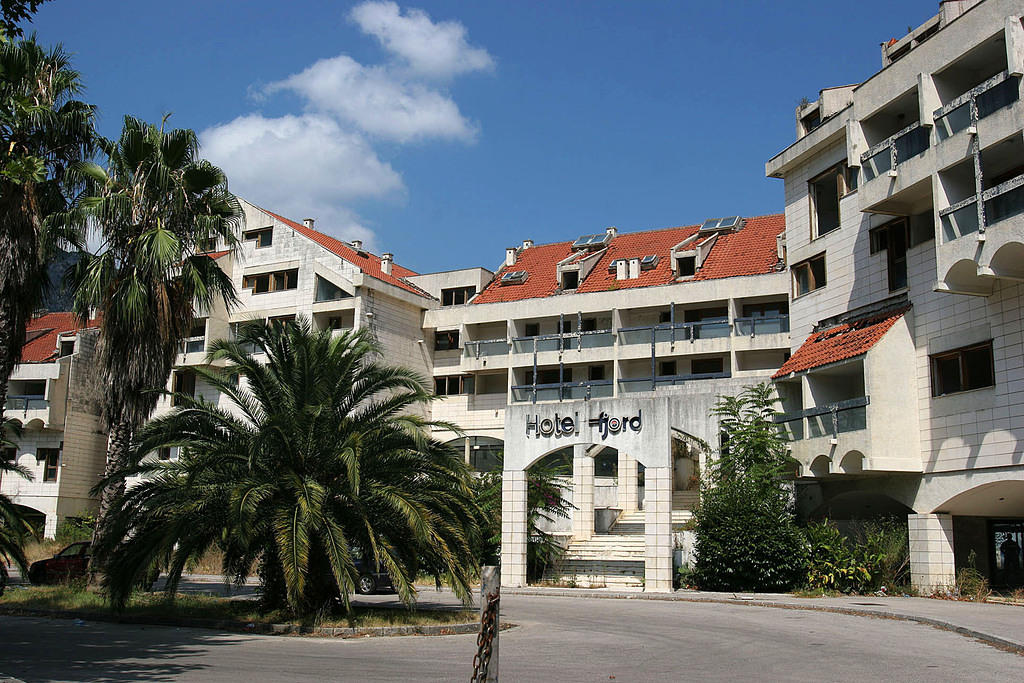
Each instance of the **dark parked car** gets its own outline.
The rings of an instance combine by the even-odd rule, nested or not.
[[[30,566],[28,574],[29,581],[33,584],[53,583],[70,580],[86,576],[87,569],[91,555],[91,542],[85,541],[71,544],[51,558],[37,561]]]
[[[362,559],[355,559],[355,565],[359,575],[357,580],[356,589],[359,594],[369,594],[385,590],[390,591],[394,591],[390,576],[379,566],[375,566]]]

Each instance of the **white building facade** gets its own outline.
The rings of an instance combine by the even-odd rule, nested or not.
[[[882,46],[883,68],[862,84],[823,90],[818,101],[797,108],[797,141],[766,163],[767,175],[784,179],[791,302],[793,355],[775,376],[786,415],[781,417],[801,466],[798,497],[804,514],[842,519],[909,514],[912,582],[925,592],[952,586],[958,568],[974,565],[997,587],[1020,586],[1024,530],[1024,351],[1021,314],[1024,309],[1024,113],[1020,90],[1024,61],[1024,7],[1011,0],[942,2],[939,14],[908,35]]]

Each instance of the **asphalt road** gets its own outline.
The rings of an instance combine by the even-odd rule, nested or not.
[[[714,604],[522,596],[506,596],[502,604],[502,618],[520,625],[501,634],[501,676],[504,681],[595,681],[770,680],[817,681],[891,680],[908,681],[1003,681],[1024,679],[1024,656],[1003,652],[960,635],[909,622],[814,612]],[[0,681],[6,674],[27,681],[200,681],[204,683],[286,681],[468,680],[475,651],[475,636],[402,637],[349,640],[237,635],[197,629],[130,626],[33,618],[0,617]]]

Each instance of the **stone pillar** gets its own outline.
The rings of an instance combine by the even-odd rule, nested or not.
[[[673,590],[672,572],[671,499],[672,467],[647,467],[645,473],[645,543],[646,547],[645,560],[645,592],[669,592]]]
[[[955,568],[954,561],[952,516],[948,514],[910,514],[908,521],[911,579],[912,585],[925,595],[945,590],[955,585]]]
[[[508,587],[522,587],[526,585],[527,543],[527,504],[526,471],[507,471],[503,471],[502,493],[501,585]]]
[[[573,502],[576,508],[572,513],[572,526],[574,540],[589,540],[593,535],[595,526],[594,511],[594,459],[586,454],[587,445],[575,445],[573,449]]]
[[[617,468],[618,483],[617,504],[624,514],[638,510],[638,488],[637,484],[638,470],[636,459],[619,450]]]

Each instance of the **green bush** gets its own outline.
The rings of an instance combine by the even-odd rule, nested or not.
[[[55,535],[55,540],[60,544],[68,544],[81,541],[87,541],[92,539],[96,524],[96,517],[88,512],[87,514],[75,517],[65,517],[58,525]]]
[[[785,443],[772,419],[776,399],[770,385],[750,386],[734,397],[720,397],[712,411],[721,426],[723,447],[711,466],[702,488],[701,503],[695,515],[695,581],[704,590],[779,591],[789,590],[802,581],[805,570],[805,540],[795,523],[790,492],[783,479],[790,460]]]
[[[808,546],[807,587],[813,590],[833,590],[845,593],[865,593],[905,586],[909,579],[909,548],[906,522],[897,518],[866,521],[854,527],[852,535],[844,535],[834,523],[828,520],[809,524],[805,531]]]
[[[754,591],[787,591],[800,583],[804,573],[804,540],[795,522],[786,493],[773,482],[742,477],[705,488],[699,509],[696,513],[696,559],[694,576],[698,585],[705,590]]]

